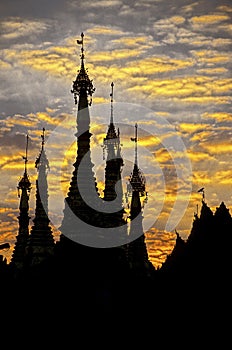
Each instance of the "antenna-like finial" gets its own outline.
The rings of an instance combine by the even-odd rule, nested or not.
[[[42,145],[40,153],[35,162],[35,166],[38,170],[42,164],[48,169],[49,169],[49,163],[46,156],[44,151],[45,137],[45,128],[43,128],[42,131],[41,137],[42,141],[41,143]]]
[[[136,122],[135,125],[135,137],[130,139],[132,140],[130,141],[134,141],[135,143],[135,163],[138,167],[138,163],[137,148],[138,134],[137,130],[138,126]]]
[[[45,141],[45,128],[43,128],[41,137],[42,141],[42,149],[43,149]]]
[[[137,129],[138,129],[137,123],[135,123],[135,164],[138,165],[138,160],[137,147],[137,143],[138,139],[137,135],[138,133]]]
[[[77,44],[80,45],[81,45],[81,55],[80,56],[83,63],[84,55],[84,50],[83,41],[84,35],[82,31],[81,36],[81,40],[77,39]]]
[[[114,84],[112,81],[111,86],[111,91],[110,95],[111,99],[111,114],[110,123],[113,124],[113,90]]]
[[[23,156],[23,158],[25,162],[25,175],[27,173],[27,169],[28,155],[28,143],[29,137],[27,134],[26,139],[26,143],[25,156]]]

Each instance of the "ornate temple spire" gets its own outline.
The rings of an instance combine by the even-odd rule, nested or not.
[[[110,98],[111,106],[110,121],[107,132],[106,136],[103,142],[103,152],[107,154],[106,160],[105,179],[104,200],[109,201],[113,200],[117,197],[116,188],[117,183],[118,196],[120,196],[122,201],[123,192],[122,188],[121,173],[123,164],[123,160],[121,154],[120,133],[118,128],[117,134],[113,119],[113,92],[114,84],[112,81],[111,85],[111,89]]]
[[[26,254],[27,254],[27,262],[30,266],[34,266],[39,264],[43,262],[47,259],[54,254],[54,245],[55,245],[51,227],[50,226],[50,221],[48,217],[48,194],[47,173],[49,169],[49,163],[45,151],[44,147],[45,141],[45,130],[43,127],[43,131],[41,137],[42,140],[41,145],[41,150],[35,162],[35,166],[37,169],[38,174],[36,182],[36,200],[35,217],[33,220],[34,225],[32,227],[30,236],[29,236]]]
[[[128,195],[132,197],[131,199],[130,214],[130,226],[129,235],[132,240],[128,245],[127,249],[129,249],[127,253],[129,262],[132,268],[143,273],[145,269],[149,273],[151,266],[148,255],[145,240],[145,236],[143,230],[143,223],[142,225],[143,216],[142,214],[143,204],[147,201],[146,183],[145,178],[142,173],[138,166],[138,150],[137,146],[138,140],[138,127],[136,122],[135,127],[135,136],[130,140],[135,142],[135,151],[134,166],[133,171],[129,179],[129,191]],[[144,203],[141,203],[141,198],[144,198]]]
[[[29,235],[29,222],[30,218],[28,214],[29,208],[29,199],[31,188],[31,183],[27,172],[28,152],[28,142],[29,138],[27,134],[26,139],[26,145],[25,156],[23,156],[24,162],[24,175],[20,180],[17,187],[18,192],[18,196],[20,199],[19,209],[20,211],[18,218],[19,224],[18,235],[16,236],[16,240],[11,260],[11,264],[15,267],[20,270],[24,267],[25,259],[25,250],[27,242]]]
[[[64,240],[64,236],[69,237],[76,237],[80,233],[77,231],[81,230],[80,225],[74,225],[73,221],[83,222],[92,225],[96,224],[96,218],[97,214],[95,210],[91,208],[94,196],[99,197],[96,181],[93,170],[93,165],[91,161],[90,146],[90,139],[92,135],[90,132],[90,118],[89,107],[92,102],[92,94],[94,93],[95,89],[92,82],[89,77],[84,64],[84,34],[81,32],[81,39],[77,40],[77,44],[81,45],[80,66],[76,79],[73,83],[73,88],[71,91],[74,95],[75,105],[78,101],[77,120],[77,131],[76,135],[77,139],[77,151],[76,160],[74,164],[74,169],[67,196],[65,200],[64,217],[60,228],[61,232],[60,242]],[[85,193],[84,199],[80,192]]]
[[[138,141],[138,126],[136,122],[135,124],[135,135],[132,139],[131,137],[131,141],[135,142],[134,162],[134,167],[129,180],[130,186],[131,184],[132,197],[133,199],[133,192],[136,192],[139,196],[140,197],[146,197],[146,192],[145,187],[146,181],[144,176],[143,176],[141,171],[138,166],[138,145],[137,147]],[[139,200],[140,204],[141,206],[141,202]],[[141,211],[140,209],[139,212]]]
[[[104,144],[107,148],[107,144],[110,144],[110,141],[108,140],[115,140],[120,137],[117,135],[114,123],[113,116],[113,101],[114,103],[113,96],[113,92],[114,84],[112,81],[111,86],[110,100],[111,106],[110,121],[108,129],[107,134],[104,140]]]
[[[103,150],[104,154],[106,153],[105,181],[104,195],[103,197],[104,201],[116,201],[115,211],[110,214],[104,215],[104,227],[112,227],[113,224],[115,228],[116,227],[121,227],[119,230],[121,236],[127,236],[127,228],[125,216],[125,211],[123,207],[123,190],[121,174],[123,165],[123,160],[121,154],[120,134],[118,128],[117,132],[114,124],[113,115],[113,94],[114,84],[112,81],[111,85],[110,102],[110,121],[106,135],[103,141]]]

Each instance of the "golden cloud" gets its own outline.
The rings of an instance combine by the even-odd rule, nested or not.
[[[35,33],[40,33],[44,31],[48,28],[48,24],[46,22],[42,21],[23,20],[20,18],[16,17],[12,17],[7,20],[5,20],[1,22],[2,30],[1,37],[8,40],[13,39],[24,36],[31,35]]]
[[[119,49],[115,50],[115,49],[111,51],[105,51],[93,53],[91,55],[89,58],[89,62],[97,62],[112,61],[129,58],[132,57],[138,57],[141,53],[141,48],[140,50],[136,49],[129,49],[131,50],[125,49]]]
[[[11,68],[11,65],[7,62],[4,61],[0,59],[0,69],[4,70],[7,69]]]
[[[116,44],[120,47],[132,48],[132,47],[148,48],[156,46],[154,45],[159,45],[159,43],[154,42],[151,36],[132,36],[134,37],[128,36],[123,36],[118,39],[115,39],[110,42],[114,45],[115,44]]]
[[[179,123],[178,128],[181,132],[192,133],[194,133],[200,130],[206,130],[204,129],[209,127],[209,125],[208,124],[198,123],[200,124],[196,123]]]
[[[226,96],[216,96],[219,94],[225,94],[226,92],[230,93],[232,86],[232,80],[227,78],[221,79],[220,78],[215,81],[214,77],[202,76],[191,76],[187,77],[159,80],[152,80],[147,81],[146,85],[138,86],[134,86],[128,89],[128,91],[135,92],[139,92],[141,91],[149,93],[151,97],[160,96],[167,97],[171,97],[182,100],[185,102],[194,102],[201,103],[213,101],[216,103],[222,103],[229,102],[231,98]]]
[[[207,104],[211,103],[216,104],[230,104],[232,99],[231,96],[194,96],[192,97],[187,97],[181,98],[182,102],[200,104]],[[176,100],[180,99],[180,98],[174,98],[174,100]]]
[[[92,28],[87,30],[87,33],[93,35],[125,35],[125,33],[124,32],[120,30],[115,28],[111,28],[103,26],[96,26]]]
[[[209,15],[195,16],[190,19],[190,21],[194,24],[207,25],[211,24],[215,24],[226,20],[230,20],[230,17],[227,15],[219,15],[211,14],[213,15]]]
[[[232,169],[227,169],[229,170],[225,170],[217,171],[215,174],[215,181],[221,185],[231,185],[232,183],[231,178],[232,180]]]
[[[214,75],[227,73],[228,71],[229,70],[223,67],[218,67],[216,68],[207,68],[199,69],[198,68],[197,73],[202,74],[212,74]]]
[[[228,142],[226,143],[225,141],[220,143],[207,144],[203,143],[202,146],[205,149],[212,155],[217,154],[223,154],[223,153],[227,154],[231,154],[232,152],[232,144]]]
[[[202,114],[202,117],[208,119],[213,119],[217,121],[218,122],[231,122],[232,120],[232,113],[222,112],[216,112],[212,113],[206,112]]]
[[[203,185],[208,184],[210,184],[212,180],[211,179],[209,176],[209,175],[208,171],[197,171],[195,170],[193,174],[193,179],[194,183]]]
[[[214,131],[203,131],[196,133],[189,139],[194,142],[195,141],[204,141],[206,140],[213,135],[214,135]]]
[[[207,153],[206,152],[190,151],[189,150],[188,155],[191,160],[191,161],[195,162],[199,162],[213,160],[214,158]]]

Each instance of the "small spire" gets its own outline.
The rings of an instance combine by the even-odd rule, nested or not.
[[[112,81],[111,86],[111,91],[110,95],[111,101],[111,107],[110,122],[107,133],[106,137],[104,139],[104,144],[106,147],[108,142],[108,146],[111,142],[115,143],[115,145],[119,143],[119,128],[118,131],[118,135],[117,135],[113,119],[113,92],[114,84]]]
[[[42,129],[41,140],[42,138],[41,145],[41,149],[40,153],[35,162],[35,166],[38,170],[41,165],[42,165],[46,168],[49,169],[49,163],[44,150],[45,138],[45,128]]]
[[[22,157],[24,161],[25,166],[24,170],[24,174],[20,181],[19,182],[17,187],[18,191],[18,197],[20,197],[20,195],[19,190],[26,189],[29,193],[31,189],[31,184],[29,180],[29,178],[27,172],[28,153],[28,143],[29,137],[27,134],[26,139],[26,143],[25,156]]]
[[[146,182],[145,178],[142,173],[138,166],[138,156],[137,152],[138,132],[138,126],[136,122],[135,125],[135,137],[131,138],[131,141],[135,142],[135,155],[134,168],[129,180],[130,184],[128,188],[129,188],[129,194],[130,196],[130,192],[136,191],[140,193],[140,196],[146,196],[146,201],[147,199],[147,193],[145,187]]]

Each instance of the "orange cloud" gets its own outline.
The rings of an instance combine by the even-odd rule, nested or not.
[[[210,126],[208,124],[198,123],[180,123],[178,126],[178,128],[181,132],[192,133],[198,132],[200,130],[204,130]]]
[[[218,122],[231,122],[232,120],[232,113],[222,112],[216,112],[212,113],[206,112],[202,114],[202,117],[206,119],[213,119],[217,121]]]
[[[203,171],[201,170],[202,171],[197,171],[195,170],[193,174],[193,179],[194,183],[199,184],[205,185],[206,184],[210,184],[212,180],[210,179],[209,174],[207,170]]]
[[[214,158],[207,153],[205,152],[189,151],[188,154],[189,158],[190,156],[191,161],[195,162],[199,162],[213,160]]]
[[[211,155],[216,154],[224,154],[222,153],[228,154],[232,153],[232,144],[228,142],[223,142],[219,143],[207,144],[203,143],[202,146],[202,147],[206,149]]]
[[[214,131],[202,131],[197,133],[196,133],[189,139],[194,142],[195,141],[204,141],[208,139],[210,139],[208,138],[214,135]]]
[[[232,169],[227,169],[229,170],[225,170],[217,171],[215,175],[215,181],[221,185],[231,185],[232,183],[231,179],[232,177]]]

